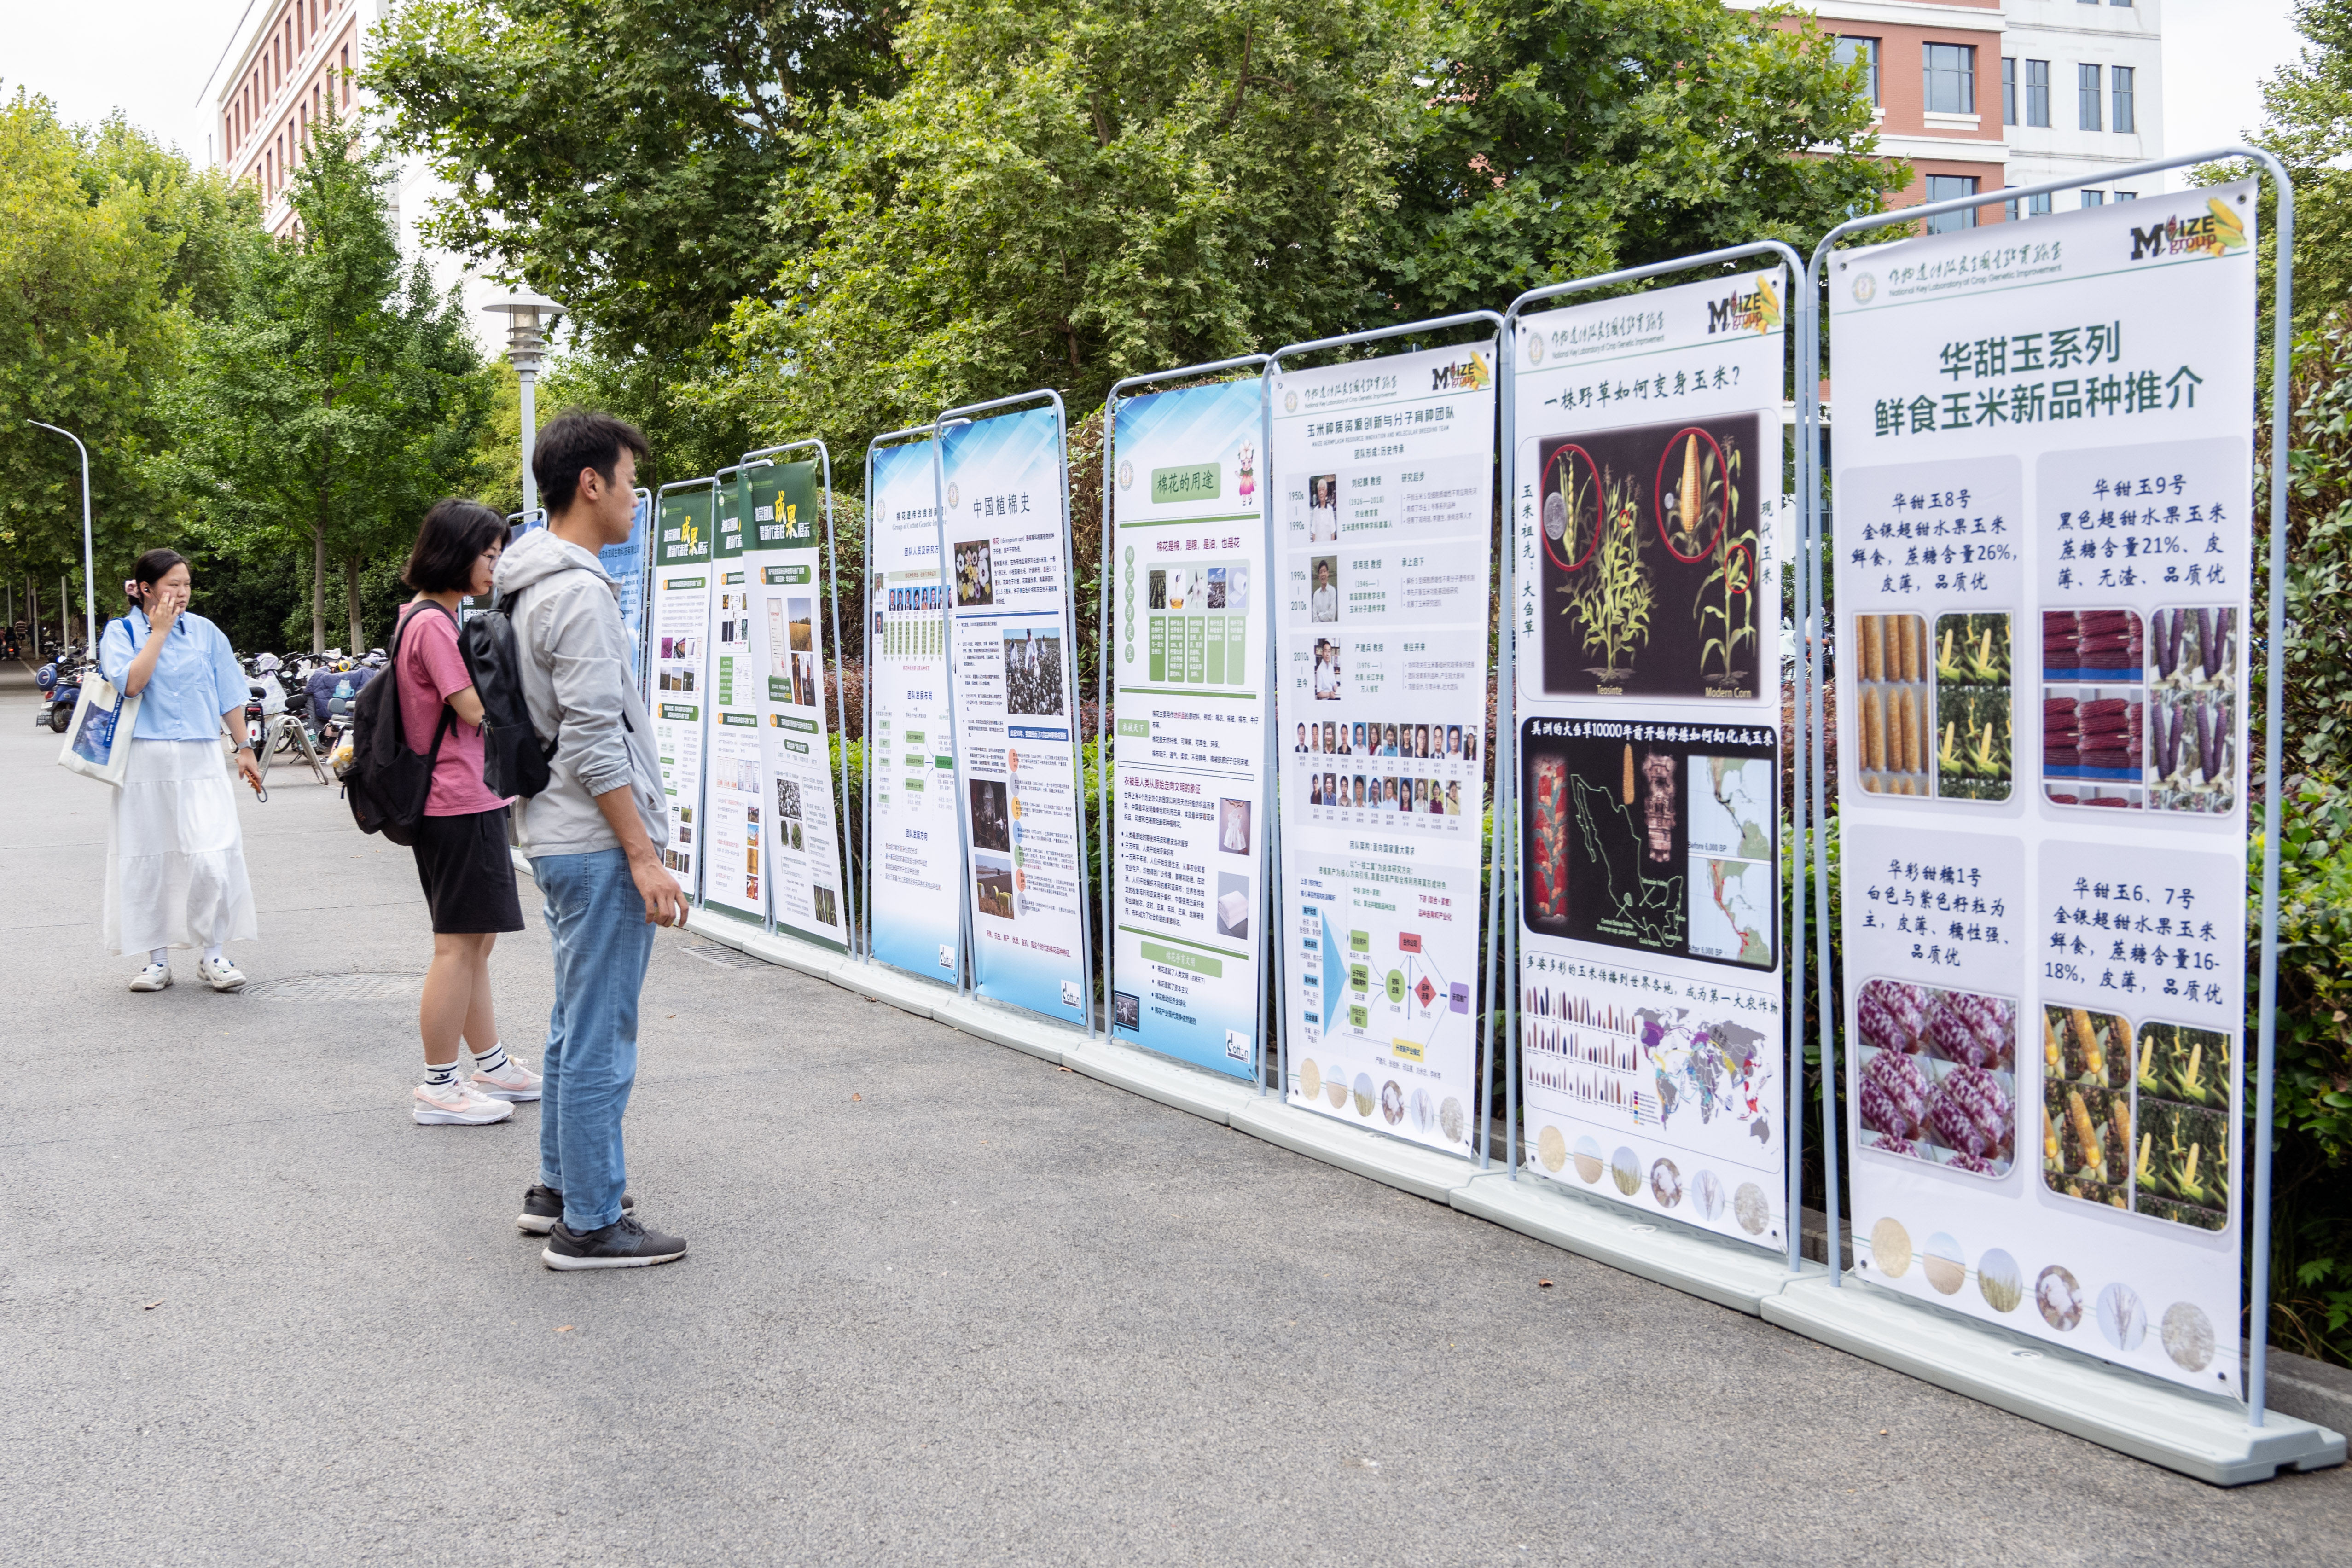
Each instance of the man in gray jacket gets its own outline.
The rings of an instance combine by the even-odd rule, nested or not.
[[[635,463],[648,449],[638,430],[606,415],[572,411],[541,431],[530,459],[550,521],[503,552],[493,579],[514,626],[531,724],[541,745],[552,744],[549,787],[518,805],[516,833],[541,893],[555,960],[555,999],[544,1048],[540,1181],[527,1192],[521,1227],[550,1236],[542,1260],[553,1269],[631,1268],[674,1261],[687,1252],[684,1239],[648,1230],[628,1211],[621,1122],[636,1077],[638,1003],[656,926],[684,924],[684,894],[661,860],[669,827],[651,721],[637,693],[614,584],[596,552],[631,536]]]

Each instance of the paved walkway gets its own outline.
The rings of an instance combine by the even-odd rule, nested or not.
[[[643,1213],[693,1244],[681,1265],[617,1275],[551,1275],[510,1222],[535,1166],[536,1110],[487,1130],[414,1126],[414,984],[430,948],[408,857],[358,835],[335,794],[290,775],[244,813],[265,938],[235,954],[254,980],[383,974],[376,1000],[219,997],[191,983],[142,997],[97,941],[106,789],[58,770],[20,675],[0,689],[0,872],[14,962],[0,1097],[0,1159],[12,1195],[0,1306],[0,1556],[12,1563],[2331,1563],[2352,1559],[2352,1473],[2340,1470],[2222,1493],[845,992],[664,934],[653,963],[630,1155]],[[546,941],[529,895],[531,929],[498,950],[506,1038],[530,1055],[549,998]]]

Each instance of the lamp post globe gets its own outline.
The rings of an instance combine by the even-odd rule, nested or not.
[[[520,390],[522,500],[526,515],[538,507],[537,486],[530,459],[536,435],[535,377],[547,357],[547,336],[565,310],[560,303],[524,288],[493,300],[483,307],[486,313],[503,315],[508,319],[507,356],[517,372]]]

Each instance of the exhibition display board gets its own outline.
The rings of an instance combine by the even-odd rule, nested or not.
[[[1781,433],[1788,271],[1775,267],[1521,315],[1511,340],[1514,691],[1518,868],[1517,1066],[1525,1169],[1587,1192],[1776,1251],[1787,1247],[1787,1069],[1780,895]]]
[[[946,658],[947,618],[932,445],[927,432],[921,438],[869,449],[866,494],[867,580],[870,592],[866,790],[869,807],[866,895],[872,955],[887,964],[953,984],[961,981],[961,848]]]
[[[1259,482],[1263,381],[1253,377],[1118,400],[1111,449],[1112,663],[1116,706],[1110,1019],[1113,1037],[1243,1079],[1255,1077],[1260,1016],[1266,682],[1264,489]]]
[[[754,841],[763,844],[770,915],[776,929],[845,952],[849,946],[839,837],[830,772],[824,668],[830,651],[820,612],[825,598],[820,522],[828,501],[816,461],[749,467],[741,476],[747,511],[742,561],[750,596],[750,653],[763,783],[757,808],[765,830]]]
[[[1478,952],[1496,401],[1495,342],[1386,355],[1315,370],[1268,367],[1269,426],[1278,559],[1279,792],[1286,1096],[1291,1103],[1450,1152],[1471,1153],[1477,1110]]]
[[[716,514],[715,481],[707,479],[665,488],[656,501],[660,530],[656,544],[651,613],[656,742],[670,816],[666,862],[691,897],[698,886],[705,688],[704,670],[711,596],[713,525]]]
[[[751,640],[751,566],[745,556],[747,500],[744,473],[723,471],[716,495],[716,518],[713,534],[709,633],[703,676],[704,714],[701,899],[711,905],[764,923],[767,912],[762,849],[764,785],[761,738],[761,682]]]
[[[599,552],[600,562],[614,580],[621,616],[629,641],[632,674],[643,697],[646,690],[646,614],[652,511],[652,493],[641,489],[636,491],[630,539],[622,543],[604,546]]]
[[[953,424],[937,436],[940,556],[950,574],[949,648],[957,795],[968,851],[961,891],[969,909],[973,985],[979,994],[1084,1026],[1091,1026],[1083,804],[1073,673],[1075,652],[1062,416],[1057,404]]]
[[[1826,269],[1839,418],[1832,556],[1851,1184],[1858,1273],[1887,1289],[2209,1393],[2239,1392],[2246,932],[2246,716],[2255,284],[2254,186],[2251,181],[1837,254]]]

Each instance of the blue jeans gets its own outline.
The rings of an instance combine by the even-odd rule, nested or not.
[[[540,1181],[563,1195],[563,1225],[576,1236],[602,1228],[618,1220],[626,1175],[621,1127],[636,1074],[639,994],[656,937],[621,848],[532,859],[533,877],[544,897],[544,914],[554,951],[555,999],[543,1051]]]

